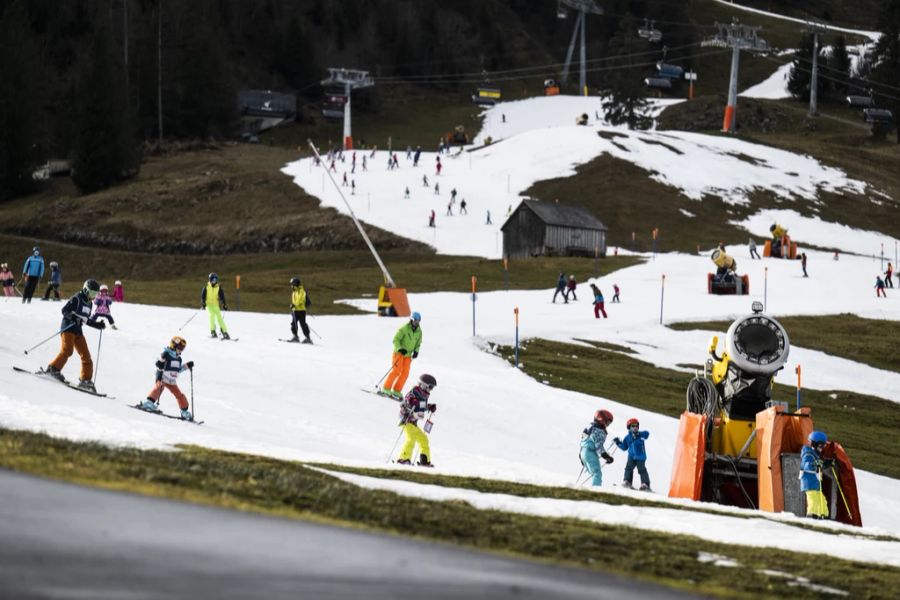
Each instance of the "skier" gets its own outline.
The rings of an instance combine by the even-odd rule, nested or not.
[[[434,186],[434,194],[436,195],[440,195],[440,193],[439,182],[436,182]]]
[[[413,153],[411,145],[408,145],[406,151],[406,159],[409,160],[412,158],[412,153]]]
[[[405,442],[401,449],[397,463],[407,465],[412,464],[411,459],[415,445],[419,447],[419,458],[418,465],[432,467],[429,439],[427,433],[431,430],[427,421],[425,431],[419,429],[417,422],[419,418],[424,418],[426,411],[432,413],[436,412],[436,404],[428,402],[431,392],[436,386],[436,379],[428,374],[422,374],[416,384],[403,400],[400,411],[400,424],[406,436]]]
[[[362,157],[362,166],[363,172],[367,172],[367,158],[364,154]]]
[[[801,253],[801,264],[803,272],[803,277],[806,278],[808,277],[807,268],[806,270],[807,262],[807,256],[805,252]]]
[[[221,337],[226,340],[230,339],[225,323],[220,310],[220,305],[222,310],[228,311],[224,293],[219,284],[218,274],[214,273],[210,273],[208,277],[208,284],[202,289],[201,296],[201,310],[206,309],[209,315],[209,324],[211,333],[210,337],[217,338],[216,323],[221,331]]]
[[[800,490],[806,494],[807,506],[807,518],[826,519],[828,515],[828,507],[826,499],[822,492],[822,468],[824,464],[822,457],[822,452],[828,442],[827,435],[820,431],[812,431],[808,437],[809,445],[804,445],[801,450],[800,467]]]
[[[418,357],[422,339],[422,331],[420,326],[421,316],[419,312],[413,312],[410,321],[398,329],[393,339],[392,368],[384,383],[383,389],[381,391],[382,395],[391,396],[397,399],[403,398],[402,389],[408,376],[412,360]]]
[[[33,247],[33,254],[26,259],[23,267],[22,278],[27,280],[26,281],[22,297],[22,303],[30,303],[37,286],[44,273],[44,261],[40,253],[39,247]]]
[[[754,239],[750,238],[749,241],[749,250],[751,259],[759,259],[761,258],[756,249],[756,244]]]
[[[553,296],[552,303],[555,303],[556,298],[558,294],[562,294],[564,298],[565,303],[569,303],[565,289],[567,284],[566,279],[564,273],[560,272],[559,274],[555,292]]]
[[[439,176],[440,176],[442,168],[442,162],[441,164],[440,159],[438,156],[438,160],[436,166],[436,175]]]
[[[348,186],[348,181],[347,172],[344,172],[343,174],[343,178],[341,186],[344,187]]]
[[[600,318],[600,313],[602,312],[604,318],[608,318],[607,314],[605,311],[605,306],[604,297],[600,289],[593,283],[589,285],[594,295],[594,303],[593,301],[594,308],[595,318]]]
[[[352,179],[351,182],[351,195],[355,195],[355,191],[356,187],[355,183],[355,179]]]
[[[613,421],[613,416],[608,410],[597,410],[591,423],[583,430],[581,442],[580,459],[584,468],[592,475],[592,486],[602,486],[602,470],[597,456],[604,458],[606,464],[611,464],[613,459],[604,448],[607,435],[607,428]]]
[[[457,195],[457,191],[454,186],[454,188],[451,191],[451,200],[454,201]]]
[[[876,297],[882,296],[886,298],[885,285],[884,281],[881,278],[879,274],[876,278],[876,282],[875,286],[876,292]]]
[[[432,209],[430,213],[429,218],[428,226],[432,228],[436,227],[435,222],[436,215],[434,210]]]
[[[417,145],[413,160],[414,165],[412,166],[417,167],[420,159],[421,153],[421,147]]]
[[[299,342],[298,331],[298,321],[304,334],[303,344],[312,344],[309,327],[306,323],[306,311],[311,304],[311,300],[309,296],[298,277],[293,277],[290,281],[292,290],[291,301],[292,322],[291,325],[292,338],[288,341],[293,342]]]
[[[404,199],[409,199],[410,197],[410,191],[408,187],[408,185],[405,189],[404,195]]]
[[[460,214],[467,214],[467,204],[465,199],[464,198],[461,200],[460,207]]]
[[[620,301],[619,295],[620,291],[620,289],[618,285],[614,283],[613,286],[614,295],[612,301],[614,303],[619,303]]]
[[[488,225],[492,225],[491,215],[490,210],[487,210],[486,213],[486,220],[485,224]]]
[[[453,204],[452,201],[450,202],[448,202],[446,216],[453,216],[452,209]]]
[[[120,303],[124,302],[124,290],[122,282],[120,280],[116,280],[114,284],[113,299],[116,302]]]
[[[163,349],[160,357],[156,362],[156,380],[153,387],[139,408],[149,412],[160,412],[159,403],[162,392],[167,389],[174,395],[181,411],[181,418],[188,421],[193,421],[193,416],[189,409],[189,404],[187,398],[177,385],[177,378],[180,373],[186,370],[192,370],[194,365],[193,361],[183,362],[181,355],[186,346],[186,341],[181,336],[174,336],[167,347]]]
[[[429,187],[429,183],[427,177],[427,175],[423,175],[423,186],[425,187]]]
[[[0,266],[0,281],[2,284],[4,296],[11,297],[15,295],[15,277],[8,267],[8,263],[2,263]]]
[[[631,489],[634,468],[637,467],[641,482],[640,491],[650,491],[650,482],[648,473],[646,469],[646,453],[644,441],[649,437],[649,431],[640,431],[640,425],[638,419],[632,418],[627,421],[628,433],[623,441],[616,437],[613,441],[621,451],[627,450],[628,457],[625,469],[623,486]]]
[[[577,302],[577,297],[575,293],[576,288],[577,284],[574,274],[570,275],[569,279],[566,285],[566,289],[565,296],[567,300],[570,293],[573,300]]]
[[[106,319],[113,330],[117,329],[110,311],[110,307],[114,300],[109,295],[108,286],[104,284],[100,286],[99,295],[93,301],[94,307],[94,312],[89,320],[89,324],[95,323],[102,318]]]
[[[60,300],[59,288],[62,282],[60,269],[57,262],[54,261],[49,263],[51,271],[49,278],[48,286],[42,299],[44,301],[49,301],[51,292],[54,294],[56,302]]]
[[[93,375],[93,363],[83,331],[81,326],[86,325],[102,330],[106,327],[104,322],[90,322],[91,310],[91,302],[99,292],[100,286],[96,280],[90,278],[84,282],[83,287],[80,291],[71,297],[61,310],[63,317],[60,329],[61,348],[58,354],[45,370],[45,373],[64,383],[68,383],[61,372],[74,350],[78,352],[81,362],[81,369],[78,387],[91,392],[96,392],[92,379]]]
[[[893,267],[890,261],[887,264],[887,269],[885,272],[885,283],[887,287],[894,288],[892,279]]]

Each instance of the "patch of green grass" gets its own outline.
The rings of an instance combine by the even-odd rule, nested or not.
[[[167,306],[198,307],[201,289],[206,283],[208,272],[219,274],[230,309],[237,309],[235,275],[241,275],[241,310],[261,312],[286,312],[290,302],[290,278],[296,275],[302,279],[313,301],[309,314],[351,314],[359,312],[346,304],[334,304],[335,300],[371,296],[374,311],[379,285],[384,281],[379,269],[369,251],[324,251],[206,256],[183,255],[179,256],[118,251],[38,241],[46,260],[59,260],[63,274],[62,293],[74,293],[88,276],[110,284],[118,278],[124,281],[127,301]],[[642,259],[622,256],[599,259],[554,257],[509,261],[508,275],[504,274],[503,261],[425,253],[388,251],[380,253],[397,285],[416,293],[447,291],[470,292],[472,275],[476,275],[478,291],[505,290],[507,278],[510,289],[554,288],[559,272],[572,273],[581,281],[598,274],[602,275],[640,263]],[[35,240],[0,235],[0,256],[29,256]]]
[[[628,405],[677,418],[685,410],[685,393],[691,374],[658,367],[620,353],[533,338],[521,344],[519,355],[522,369],[531,376],[561,388],[614,399]],[[900,478],[900,444],[896,432],[900,426],[900,405],[888,400],[844,390],[826,391],[803,389],[802,405],[811,407],[816,428],[825,431],[844,446],[856,467],[891,477]],[[786,401],[794,407],[796,391],[788,385],[775,384],[772,399]],[[500,354],[511,361],[513,348],[499,347]],[[579,360],[571,360],[571,354],[578,354]],[[616,415],[621,420],[629,415]]]
[[[897,359],[897,340],[900,335],[900,322],[893,320],[864,318],[847,313],[837,315],[815,316],[796,316],[778,317],[778,321],[784,326],[793,345],[816,350],[881,369],[900,372],[900,363]],[[668,325],[673,329],[682,331],[697,330],[726,331],[731,322],[724,321],[696,322],[676,323]]]
[[[318,520],[455,543],[484,550],[614,572],[704,594],[743,598],[818,598],[818,593],[761,572],[773,567],[849,593],[852,597],[887,598],[900,583],[900,569],[778,550],[715,543],[692,537],[561,518],[542,518],[489,510],[481,511],[461,502],[434,502],[381,491],[365,490],[292,462],[188,446],[176,452],[107,447],[96,443],[77,443],[33,433],[0,429],[0,466],[81,483],[282,516]],[[696,560],[700,552],[719,553],[742,563],[741,578],[734,577],[734,571]]]

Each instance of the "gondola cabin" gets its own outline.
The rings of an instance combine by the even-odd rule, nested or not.
[[[539,256],[606,256],[607,228],[598,218],[584,208],[528,199],[522,201],[501,227],[503,234],[503,255],[509,258],[515,259]]]
[[[492,106],[501,100],[501,90],[497,88],[483,86],[476,89],[475,93],[472,96],[473,103],[484,106]]]

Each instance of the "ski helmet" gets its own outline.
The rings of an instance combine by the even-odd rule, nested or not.
[[[301,285],[301,281],[299,277],[292,277],[290,281],[291,286],[294,287],[298,287]]]
[[[769,229],[771,231],[769,232],[774,232],[776,228],[776,224],[772,224]]]
[[[419,386],[424,388],[428,391],[431,391],[437,384],[436,379],[432,375],[428,374],[422,374],[419,379]]]
[[[8,269],[8,263],[3,262],[5,263],[0,264],[0,268],[7,269]]]
[[[180,352],[184,350],[186,346],[186,340],[179,336],[174,336],[170,342],[169,347],[176,350]]]
[[[639,426],[639,422],[637,418],[632,418],[628,420],[626,424],[629,429],[633,426]]]
[[[82,291],[91,297],[96,296],[100,289],[100,284],[96,280],[92,279],[87,279],[83,285]]]
[[[421,320],[421,314],[418,312],[413,312],[411,316],[411,320],[416,322],[420,322]]]
[[[219,278],[217,274],[213,272],[208,275],[208,278],[209,282],[214,284],[218,282]]]
[[[52,268],[58,268],[59,264],[55,261],[51,261],[48,265]]]
[[[100,292],[108,291],[108,287],[106,284],[102,284],[100,287]]]
[[[827,436],[824,432],[820,431],[814,431],[809,434],[808,439],[811,445],[825,444],[828,441]]]
[[[116,286],[121,286],[122,284],[123,283],[119,280],[116,280],[115,283]]]
[[[603,424],[608,425],[612,423],[614,419],[612,413],[604,409],[602,409],[595,412],[594,420]]]
[[[38,254],[40,254],[40,248],[36,246],[34,247],[33,248],[33,253],[37,255]]]

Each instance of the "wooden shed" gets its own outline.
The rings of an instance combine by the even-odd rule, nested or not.
[[[606,253],[606,226],[586,209],[557,203],[533,200],[523,200],[502,226],[504,256],[515,259],[537,256],[594,256],[596,252],[605,257]]]

